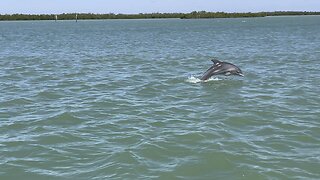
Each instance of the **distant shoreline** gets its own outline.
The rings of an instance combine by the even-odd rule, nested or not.
[[[224,18],[243,18],[256,17],[279,16],[289,16],[312,15],[320,15],[320,12],[295,11],[286,11],[264,12],[257,12],[253,13],[249,12],[245,13],[237,13],[215,12],[198,11],[194,11],[190,13],[151,13],[129,14],[116,14],[112,13],[106,14],[81,13],[74,13],[52,14],[0,14],[0,21],[38,20],[73,20],[78,19],[76,20],[105,19],[155,19],[168,18],[189,19]]]

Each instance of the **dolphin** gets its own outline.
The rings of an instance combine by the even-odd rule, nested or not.
[[[210,78],[211,76],[215,75],[219,75],[223,74],[227,76],[229,75],[233,75],[244,76],[241,71],[240,68],[232,64],[227,62],[223,62],[216,59],[212,59],[213,65],[204,73],[200,79],[202,80],[206,80]]]

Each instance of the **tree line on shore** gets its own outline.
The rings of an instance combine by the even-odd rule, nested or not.
[[[0,21],[21,20],[63,20],[84,19],[82,20],[89,19],[143,19],[164,18],[175,18],[186,19],[209,18],[230,18],[253,17],[277,16],[305,15],[320,15],[320,12],[295,11],[286,11],[264,12],[260,12],[250,13],[252,12],[244,13],[237,13],[215,12],[198,11],[194,11],[190,13],[151,13],[129,14],[116,14],[112,13],[104,14],[82,13],[74,13],[52,14],[0,14]]]

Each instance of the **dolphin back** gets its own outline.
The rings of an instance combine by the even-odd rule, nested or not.
[[[221,64],[221,61],[217,59],[216,60],[215,58],[211,60],[214,64],[215,65],[219,64],[220,62]]]
[[[210,78],[213,74],[213,72],[217,69],[215,67],[217,66],[214,65],[212,66],[204,73],[200,79],[202,80],[206,80]]]
[[[222,62],[219,60],[215,58],[211,60],[213,63],[213,65],[204,73],[200,79],[202,80],[206,80],[209,79],[213,74],[214,76],[214,72],[217,68],[217,65],[221,64]]]

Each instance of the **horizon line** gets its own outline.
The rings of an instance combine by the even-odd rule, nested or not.
[[[4,14],[0,13],[0,15],[52,15],[71,14],[107,14],[130,15],[149,14],[189,14],[195,12],[200,12],[205,13],[203,12],[210,13],[225,13],[229,14],[234,13],[265,13],[284,12],[295,12],[300,13],[304,12],[313,13],[320,13],[320,11],[307,11],[303,10],[299,11],[294,10],[290,10],[264,11],[237,11],[233,12],[223,11],[208,11],[202,10],[198,11],[194,10],[195,11],[185,12],[157,12],[131,13],[117,13],[113,12],[103,13],[83,12],[71,12],[53,13],[6,13]]]

